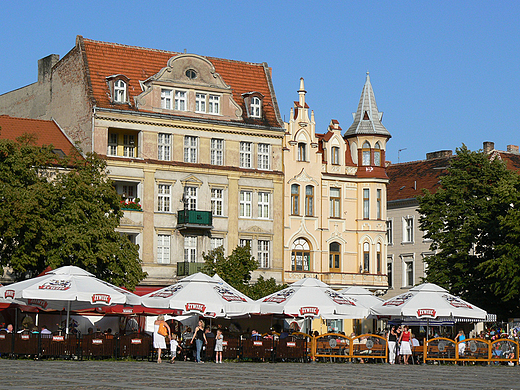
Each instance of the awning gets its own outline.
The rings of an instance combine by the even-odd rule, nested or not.
[[[495,314],[488,313],[485,320],[477,321],[479,320],[472,319],[468,319],[460,318],[455,321],[460,322],[496,322],[497,320],[497,315]]]

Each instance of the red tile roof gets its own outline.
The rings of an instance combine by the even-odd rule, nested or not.
[[[15,140],[25,134],[34,135],[36,139],[36,143],[40,146],[47,145],[52,145],[56,149],[61,149],[65,154],[69,154],[74,145],[69,140],[54,121],[29,119],[11,117],[6,115],[0,115],[0,138],[5,139]]]
[[[143,81],[154,75],[167,65],[168,59],[181,53],[95,41],[78,36],[77,42],[84,47],[89,72],[93,98],[97,107],[110,108],[116,107],[110,101],[106,77],[118,74],[124,75],[130,79],[128,89],[130,101],[142,92],[139,81]],[[279,115],[276,100],[270,79],[270,68],[265,64],[253,63],[208,57],[204,57],[210,61],[226,83],[231,86],[235,102],[241,106],[244,113],[244,122],[259,125],[282,127],[277,119]],[[242,94],[253,91],[261,93],[264,97],[263,109],[265,114],[265,119],[257,119],[247,118]],[[117,105],[118,109],[137,110],[134,106],[122,105]]]

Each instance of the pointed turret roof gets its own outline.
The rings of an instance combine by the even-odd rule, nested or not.
[[[370,135],[374,134],[391,137],[391,135],[381,122],[383,113],[378,111],[374,93],[370,81],[369,72],[367,72],[366,81],[363,88],[357,111],[354,115],[354,122],[348,129],[345,134],[345,136],[365,134]]]

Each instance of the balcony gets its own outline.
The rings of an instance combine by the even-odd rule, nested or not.
[[[213,228],[212,223],[212,213],[209,211],[187,210],[178,210],[178,216],[177,227],[179,230],[184,229],[199,229],[210,230]]]
[[[188,276],[194,274],[198,272],[201,272],[202,268],[204,265],[204,263],[198,262],[178,262],[177,265],[177,276]]]

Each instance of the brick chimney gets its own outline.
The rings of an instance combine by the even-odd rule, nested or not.
[[[52,67],[59,61],[59,55],[55,54],[51,54],[39,60],[38,61],[38,82],[42,82],[47,78],[50,76]]]
[[[429,160],[437,158],[448,157],[452,156],[452,151],[450,150],[440,150],[442,151],[438,151],[427,153],[426,155],[426,159]]]
[[[507,152],[517,154],[519,154],[519,146],[517,145],[507,145]]]
[[[487,142],[483,142],[483,149],[484,153],[488,154],[492,152],[494,149],[494,142],[486,141]]]

